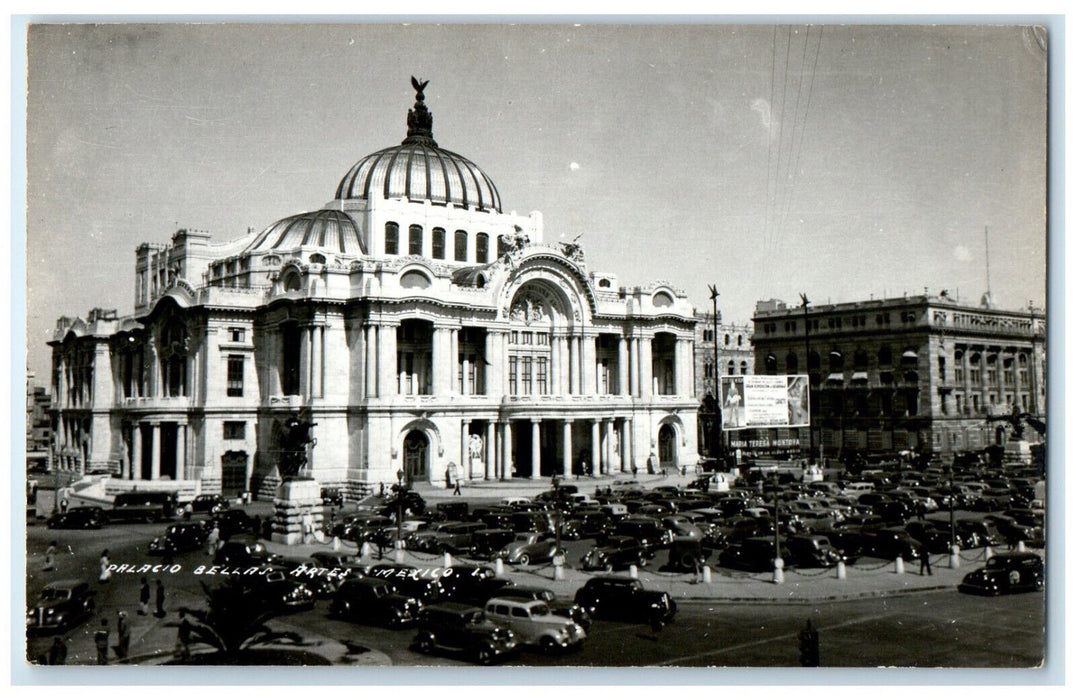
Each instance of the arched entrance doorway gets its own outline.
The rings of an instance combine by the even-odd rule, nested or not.
[[[677,457],[676,430],[672,425],[666,424],[660,427],[658,437],[659,457],[660,465],[663,467],[677,469]]]
[[[417,480],[428,480],[428,468],[429,440],[425,433],[419,430],[411,430],[404,439],[404,467],[405,477],[409,484]]]

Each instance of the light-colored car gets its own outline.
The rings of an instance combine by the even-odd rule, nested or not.
[[[545,601],[502,598],[493,598],[486,602],[485,612],[487,619],[512,630],[520,643],[537,646],[547,653],[578,648],[586,638],[586,634],[582,627],[568,618],[552,614],[550,607]]]
[[[542,562],[551,561],[556,552],[556,543],[554,537],[546,533],[527,532],[525,533],[517,533],[515,540],[504,547],[497,553],[496,557],[501,559],[506,563],[517,564],[525,566],[535,562]]]

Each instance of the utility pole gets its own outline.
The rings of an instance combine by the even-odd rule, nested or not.
[[[807,426],[809,442],[808,463],[813,459],[814,442],[813,441],[813,431],[811,423],[813,419],[813,413],[810,409],[810,395],[812,390],[810,378],[810,347],[808,311],[809,300],[804,292],[800,294],[803,310],[806,352],[805,357],[805,366],[808,379],[807,385],[808,393],[808,411],[809,421]]]
[[[711,440],[715,455],[719,460],[724,457],[723,442],[723,431],[721,411],[720,378],[720,368],[718,352],[718,323],[717,300],[719,293],[715,285],[710,283],[709,288],[713,311],[714,373],[713,371],[715,407],[716,415],[715,426],[711,436]]]

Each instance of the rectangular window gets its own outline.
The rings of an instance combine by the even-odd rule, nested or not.
[[[969,371],[969,375],[971,383],[976,384],[981,383],[982,379],[982,372],[980,368],[976,367],[972,367]]]
[[[518,395],[518,357],[509,357],[509,395]]]
[[[476,237],[476,262],[483,264],[488,262],[489,235],[485,233],[478,233]]]
[[[244,365],[245,358],[239,355],[230,355],[227,359],[227,396],[232,397],[243,397]]]
[[[246,423],[241,421],[225,421],[223,424],[223,439],[228,440],[240,440],[245,439],[245,429]]]
[[[533,393],[532,374],[532,358],[528,357],[524,357],[522,360],[522,393],[528,395]]]
[[[521,337],[521,343],[525,345],[529,345],[533,344],[533,332],[522,332]]]
[[[385,226],[385,253],[388,255],[397,255],[399,242],[399,226],[394,222],[387,222]]]
[[[432,251],[433,258],[442,260],[445,259],[445,230],[442,228],[433,228]]]
[[[547,360],[546,358],[537,358],[537,382],[538,394],[543,395],[548,395],[548,383]]]
[[[234,328],[229,328],[229,333],[231,342],[236,343],[240,343],[245,342],[245,328]]]
[[[456,261],[467,261],[467,253],[468,235],[466,231],[460,230],[455,231],[455,243],[454,252]]]
[[[998,377],[997,370],[993,368],[987,369],[987,382],[992,385],[997,384]]]
[[[1014,370],[1007,368],[1003,370],[1003,381],[1006,386],[1012,386],[1014,382]]]
[[[963,368],[958,366],[954,368],[954,378],[957,383],[963,383],[965,378],[965,373]]]
[[[467,393],[474,395],[476,392],[476,372],[477,366],[476,359],[476,355],[471,354],[467,356],[468,358],[468,362]]]
[[[545,346],[549,346],[549,334],[547,333],[540,332],[536,334],[536,341],[538,345]]]
[[[409,228],[409,254],[419,256],[423,255],[423,230],[421,226],[417,225],[411,225]]]
[[[946,357],[938,357],[938,365],[939,379],[944,382],[946,378]]]
[[[512,331],[510,341],[513,344],[519,344],[519,331]]]

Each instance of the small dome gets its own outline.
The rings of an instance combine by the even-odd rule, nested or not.
[[[337,253],[349,255],[366,254],[366,247],[357,224],[347,213],[336,210],[320,210],[287,217],[273,224],[260,233],[246,249],[244,253],[263,252],[274,250],[290,250],[303,246],[325,248]]]
[[[342,179],[336,191],[336,199],[370,199],[375,193],[386,199],[397,198],[470,207],[501,212],[500,196],[495,184],[479,167],[465,157],[439,147],[432,135],[432,115],[425,106],[423,90],[427,83],[412,78],[412,84],[416,91],[416,103],[407,115],[408,137],[399,145],[383,149],[365,157],[355,164]]]

